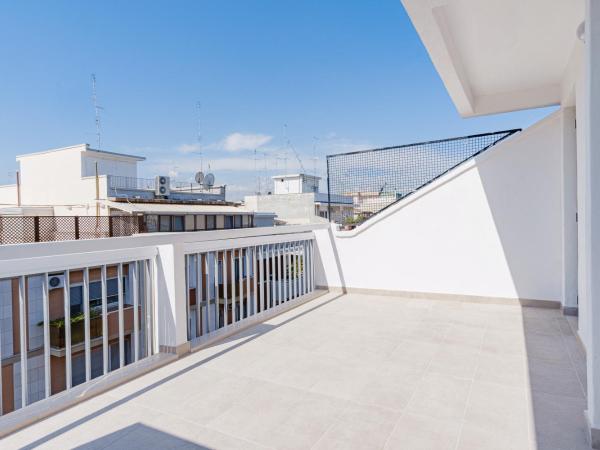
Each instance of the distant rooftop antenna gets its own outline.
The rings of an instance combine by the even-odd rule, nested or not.
[[[97,148],[101,150],[101,133],[100,114],[100,110],[103,108],[97,104],[96,80],[95,74],[91,74],[92,88],[92,97],[95,114],[96,135],[97,141]]]
[[[197,118],[197,133],[198,151],[194,153],[196,153],[199,155],[200,159],[200,166],[201,172],[203,169],[203,163],[201,147],[202,141],[202,129],[201,112],[201,108],[202,106],[200,101],[197,101],[196,105],[198,117]]]
[[[314,176],[317,176],[317,162],[318,158],[316,154],[317,145],[318,141],[318,137],[314,136],[313,137],[314,141],[313,146],[313,170]]]
[[[284,125],[285,128],[286,146],[287,144],[285,156],[286,172],[287,175],[287,148],[291,149],[299,164],[301,169],[301,173],[305,173],[306,172],[301,159],[298,153],[293,145],[291,141],[287,136],[287,124]]]

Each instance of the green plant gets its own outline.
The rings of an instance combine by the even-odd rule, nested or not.
[[[64,328],[65,324],[65,319],[64,317],[58,318],[50,321],[49,324],[50,327],[59,328],[59,329]],[[70,316],[70,321],[71,325],[73,325],[84,321],[85,317],[83,312]],[[90,319],[92,319],[100,316],[100,311],[94,308],[90,310]],[[44,326],[44,320],[37,323],[38,326]]]

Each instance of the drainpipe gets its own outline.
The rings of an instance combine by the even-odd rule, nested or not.
[[[20,171],[16,171],[16,175],[17,195],[17,206],[21,206],[21,188],[20,175]]]
[[[96,198],[96,217],[100,217],[100,213],[99,194],[100,196],[99,189],[99,180],[98,167],[98,163],[96,160],[95,165],[95,178]]]

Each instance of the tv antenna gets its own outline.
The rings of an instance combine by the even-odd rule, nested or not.
[[[92,88],[92,98],[95,114],[96,135],[97,141],[97,148],[100,149],[101,147],[101,129],[100,116],[100,112],[103,108],[97,104],[96,80],[95,74],[91,74]]]
[[[203,163],[201,147],[202,143],[202,127],[201,112],[201,108],[202,106],[200,101],[196,101],[197,115],[198,113],[197,122],[197,135],[198,149],[195,153],[199,155],[200,159],[200,169],[202,172],[203,168]]]

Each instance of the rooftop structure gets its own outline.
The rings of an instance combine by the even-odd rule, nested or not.
[[[341,223],[345,218],[353,216],[352,207],[352,198],[347,196],[334,194],[330,197],[327,193],[319,192],[319,185],[320,177],[306,174],[273,175],[274,190],[273,194],[245,196],[244,203],[247,208],[255,211],[272,212],[276,213],[278,221],[288,224],[323,223],[328,221],[330,210],[332,220]]]
[[[17,156],[20,168],[17,185],[0,186],[0,244],[73,239],[82,239],[121,236],[144,232],[173,231],[191,231],[249,227],[255,225],[253,212],[226,201],[226,187],[175,181],[166,176],[158,176],[153,179],[139,179],[137,163],[143,161],[144,157],[93,149],[87,144],[73,146]],[[265,211],[257,225],[272,226],[274,215]]]

